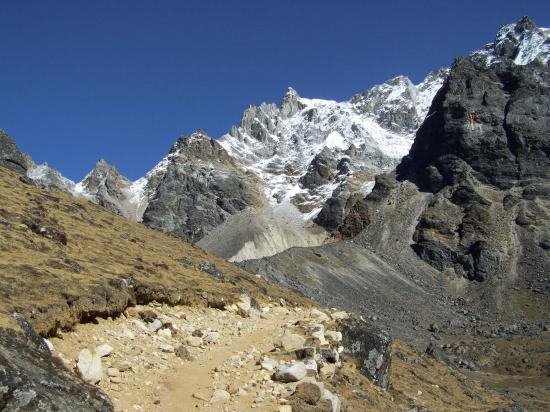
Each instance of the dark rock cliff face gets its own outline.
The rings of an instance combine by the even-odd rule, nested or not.
[[[4,131],[0,129],[0,166],[5,167],[17,173],[21,174],[25,174],[27,170],[27,161],[24,156],[19,149],[14,141]]]
[[[515,270],[510,255],[517,256],[520,247],[514,234],[521,226],[530,227],[535,241],[542,242],[548,237],[548,224],[543,222],[549,217],[548,203],[550,192],[550,73],[548,67],[535,62],[525,66],[502,63],[486,68],[470,59],[460,59],[455,63],[447,82],[435,98],[427,119],[420,129],[409,154],[397,168],[397,179],[413,181],[421,190],[434,193],[434,198],[422,213],[413,238],[413,248],[421,258],[440,270],[452,269],[458,274],[473,280],[483,281],[489,277]]]
[[[291,249],[273,257],[241,263],[248,270],[292,287],[325,304],[359,310],[366,315],[376,313],[392,334],[410,342],[423,337],[413,326],[437,318],[440,324],[460,310],[491,322],[496,320],[541,322],[549,315],[550,281],[550,179],[550,71],[548,65],[535,60],[524,67],[504,59],[488,66],[473,58],[456,60],[443,88],[439,91],[408,155],[397,168],[397,172],[377,176],[373,193],[348,205],[344,199],[325,220],[346,240],[313,249]],[[467,309],[459,309],[467,301]]]
[[[468,178],[470,174],[482,183],[496,186],[500,189],[508,189],[529,179],[550,179],[550,93],[549,88],[550,76],[548,68],[538,63],[522,66],[500,63],[488,69],[470,59],[458,59],[453,67],[447,82],[436,96],[426,120],[419,130],[409,154],[397,168],[399,178],[413,180],[421,189],[436,192],[445,186]]]
[[[265,202],[257,176],[244,170],[223,148],[220,144],[202,132],[198,132],[188,137],[180,138],[172,148],[168,158],[169,164],[143,216],[143,223],[153,228],[179,235],[191,242],[196,242],[215,227],[226,221],[229,215],[238,213],[249,207],[261,207]]]

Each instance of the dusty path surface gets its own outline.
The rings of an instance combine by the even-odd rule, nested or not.
[[[102,358],[103,376],[98,384],[113,400],[117,411],[184,411],[196,409],[238,411],[253,408],[257,410],[274,411],[278,409],[279,400],[271,391],[279,386],[277,394],[283,394],[283,387],[271,381],[271,386],[262,388],[271,375],[257,365],[263,353],[273,350],[273,342],[285,328],[303,317],[302,309],[289,309],[278,306],[272,307],[266,306],[260,317],[242,317],[237,313],[208,308],[171,307],[152,304],[148,306],[139,306],[126,312],[127,316],[111,319],[97,319],[97,323],[81,324],[75,331],[62,334],[50,340],[54,348],[54,354],[60,357],[68,368],[73,368],[81,350],[86,347],[92,352],[102,345],[107,344],[112,348],[111,354]],[[151,331],[139,313],[153,311],[167,328]],[[227,390],[231,387],[230,392],[239,391],[227,402],[210,402],[215,389]],[[177,352],[180,346],[185,348],[183,356]]]
[[[319,393],[314,410],[322,412],[412,410],[424,407],[434,411],[484,411],[508,404],[506,400],[463,375],[399,342],[394,342],[391,372],[392,385],[386,391],[374,385],[357,370],[355,361],[341,354],[341,335],[338,331],[337,315],[346,313],[290,306],[279,300],[254,309],[246,304],[234,304],[224,310],[182,306],[172,307],[155,303],[129,308],[120,316],[78,325],[74,331],[62,333],[48,341],[53,347],[53,352],[68,369],[74,370],[89,382],[97,385],[112,399],[116,411],[156,411],[183,412],[196,410],[233,412],[251,410],[275,412],[302,411],[296,394],[308,385]],[[279,372],[296,366],[304,368],[303,375],[294,372],[295,379],[280,378]]]
[[[161,398],[161,403],[164,411],[182,411],[182,405],[203,407],[209,410],[230,410],[238,411],[249,407],[254,404],[254,399],[248,392],[245,396],[236,397],[229,407],[224,405],[217,408],[213,405],[207,405],[193,396],[202,395],[207,400],[213,389],[213,381],[215,376],[220,376],[220,372],[214,372],[218,367],[236,355],[245,360],[244,365],[240,369],[239,375],[223,380],[232,380],[237,387],[250,386],[246,379],[252,378],[246,371],[252,370],[256,361],[256,351],[263,353],[272,349],[274,340],[281,332],[284,324],[296,316],[287,315],[268,319],[261,322],[254,321],[253,324],[244,326],[249,331],[234,339],[227,345],[220,345],[215,347],[210,351],[202,355],[195,361],[187,363],[184,368],[178,369],[174,375],[165,378],[164,383],[167,390]],[[276,410],[276,401],[272,399],[257,408],[259,410],[271,411]],[[224,385],[220,385],[220,389],[225,389]],[[238,354],[247,354],[242,357]]]

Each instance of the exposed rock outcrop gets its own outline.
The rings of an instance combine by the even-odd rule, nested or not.
[[[226,221],[229,216],[243,211],[248,207],[261,207],[265,202],[260,182],[257,176],[247,171],[233,158],[226,151],[218,142],[210,138],[201,130],[189,136],[181,138],[174,144],[167,159],[166,169],[143,216],[144,224],[162,231],[179,235],[188,241],[195,242],[199,240],[215,227]]]
[[[27,161],[25,157],[11,137],[6,134],[1,128],[0,130],[0,166],[5,167],[17,173],[21,174],[25,174],[27,169]]]
[[[360,232],[364,228],[368,222],[368,215],[361,210],[360,204],[363,199],[366,191],[368,193],[374,185],[374,181],[371,176],[366,176],[356,173],[355,175],[347,179],[345,183],[337,188],[327,200],[319,213],[313,220],[332,234],[336,234],[344,238],[349,238]]]
[[[130,187],[131,183],[126,177],[122,176],[114,166],[107,163],[105,160],[101,159],[96,164],[94,168],[85,178],[80,184],[83,192],[90,196],[101,206],[115,213],[123,215],[123,208],[122,204],[127,200],[127,195],[126,191]]]
[[[359,367],[363,373],[377,385],[383,388],[387,388],[390,382],[389,377],[389,372],[391,364],[391,347],[392,339],[381,331],[358,320],[348,320],[341,325],[343,340],[344,352],[353,356],[357,361]]]
[[[334,171],[336,168],[338,160],[333,155],[329,149],[325,147],[321,152],[315,155],[307,169],[305,174],[300,177],[299,181],[305,188],[312,189],[324,185],[332,181],[335,175]]]
[[[478,179],[481,183],[493,185],[501,189],[508,189],[530,179],[549,179],[550,173],[548,119],[550,115],[548,107],[550,74],[545,65],[535,63],[525,66],[502,63],[496,64],[487,69],[470,59],[457,59],[447,82],[435,98],[428,118],[419,131],[409,154],[398,167],[399,178],[413,180],[421,189],[437,192],[447,185],[453,184],[459,180]]]
[[[412,180],[423,190],[435,193],[434,198],[422,213],[414,237],[413,247],[420,257],[440,270],[453,269],[457,274],[481,281],[488,277],[514,272],[519,248],[517,234],[525,210],[530,217],[522,224],[529,227],[537,243],[548,235],[549,225],[545,223],[550,212],[548,201],[550,192],[550,72],[547,66],[534,62],[526,66],[520,66],[510,63],[497,63],[487,69],[471,59],[459,59],[453,67],[448,81],[435,98],[428,118],[419,131],[410,153],[397,168],[398,180]]]

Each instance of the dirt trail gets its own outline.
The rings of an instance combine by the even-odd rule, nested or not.
[[[330,320],[322,320],[309,308],[282,306],[274,303],[263,305],[258,313],[250,317],[238,313],[239,309],[220,310],[211,308],[176,307],[153,303],[125,310],[126,314],[114,319],[97,319],[93,322],[78,325],[75,330],[50,339],[54,354],[71,370],[75,369],[76,361],[85,348],[98,357],[103,371],[100,381],[93,382],[111,398],[117,411],[126,412],[143,411],[184,412],[196,410],[234,412],[248,410],[275,412],[288,403],[292,403],[296,385],[307,381],[336,396],[336,404],[319,406],[319,411],[336,412],[345,410],[349,412],[403,410],[424,407],[434,411],[467,410],[491,410],[508,402],[462,375],[398,342],[394,343],[393,351],[399,356],[392,356],[392,384],[390,389],[383,390],[375,386],[359,373],[353,360],[345,356],[335,363],[320,362],[315,373],[300,377],[298,382],[284,382],[273,378],[273,371],[301,361],[292,358],[293,350],[273,349],[281,336],[290,336],[311,340],[321,321],[325,326],[325,336],[333,340],[336,324]],[[158,328],[151,330],[157,320]],[[216,401],[216,394],[223,396]]]
[[[64,333],[50,340],[54,348],[54,353],[72,370],[81,350],[86,348],[93,352],[101,345],[108,344],[113,348],[112,353],[102,359],[104,376],[98,385],[112,398],[116,411],[187,411],[196,409],[234,411],[246,410],[252,407],[260,411],[277,411],[278,399],[262,388],[267,372],[260,369],[257,363],[263,353],[272,350],[275,338],[281,334],[285,325],[295,322],[303,316],[300,312],[280,307],[271,308],[270,313],[262,313],[261,317],[242,317],[236,313],[204,308],[173,308],[163,305],[139,306],[120,318],[112,319],[97,319],[96,323],[80,324],[75,331]],[[147,330],[138,313],[148,310],[157,313],[162,322],[172,326],[173,332],[156,333]],[[229,384],[241,389],[241,394],[226,402],[209,403],[216,388],[226,390]],[[178,358],[176,349],[180,346],[186,346],[192,360]],[[194,346],[185,339],[198,334],[202,334],[200,345]],[[116,369],[115,376],[109,376],[110,367]]]
[[[258,322],[253,331],[236,339],[227,346],[223,345],[214,347],[212,351],[205,357],[186,364],[184,368],[178,369],[173,376],[168,376],[164,383],[167,390],[161,398],[161,404],[166,412],[177,412],[187,410],[202,405],[210,410],[220,410],[239,411],[249,407],[253,402],[251,394],[236,398],[229,407],[224,404],[220,406],[206,405],[192,395],[201,394],[208,398],[212,390],[212,371],[220,364],[241,352],[246,348],[254,348],[262,352],[270,351],[273,347],[273,342],[288,318],[282,318],[278,317]],[[276,404],[270,403],[257,408],[258,411],[276,411]],[[253,365],[246,365],[247,369]],[[236,384],[243,383],[236,380]]]

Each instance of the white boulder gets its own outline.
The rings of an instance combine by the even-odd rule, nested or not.
[[[306,365],[302,362],[298,362],[288,365],[283,365],[278,368],[274,376],[275,380],[286,383],[291,382],[297,382],[303,379],[307,374],[307,370]]]
[[[95,348],[95,354],[100,357],[105,357],[110,355],[113,351],[113,347],[107,344],[103,344]]]
[[[77,364],[77,368],[78,372],[84,381],[93,384],[100,382],[103,377],[103,371],[101,362],[101,358],[97,354],[93,354],[87,349],[82,349],[79,354]]]

